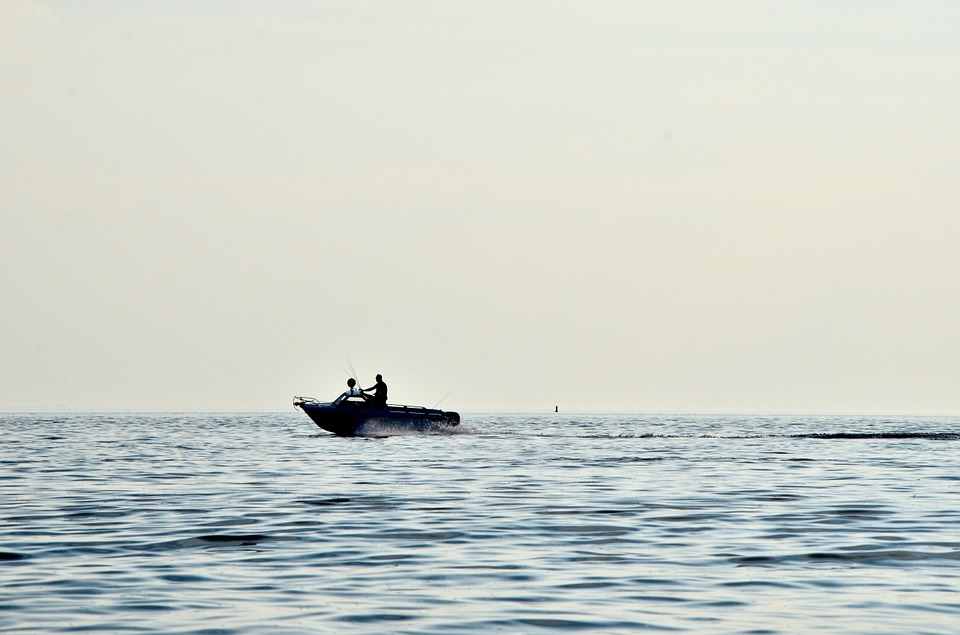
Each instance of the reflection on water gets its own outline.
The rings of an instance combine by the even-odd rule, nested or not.
[[[614,415],[466,415],[456,434],[343,439],[321,432],[302,415],[0,415],[5,442],[0,448],[0,632],[260,633],[630,632],[642,630],[698,633],[955,633],[960,622],[960,422],[947,418],[738,417]]]

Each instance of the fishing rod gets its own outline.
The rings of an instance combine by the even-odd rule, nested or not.
[[[452,392],[452,390],[451,390],[434,405],[432,409],[436,409]]]
[[[359,376],[350,359],[349,356],[345,356],[346,361],[350,371],[348,375],[357,381],[359,386]]]

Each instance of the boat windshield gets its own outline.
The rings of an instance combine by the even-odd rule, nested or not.
[[[360,395],[353,395],[341,394],[337,399],[333,401],[333,405],[349,404],[356,405],[363,405],[367,403],[367,397]]]

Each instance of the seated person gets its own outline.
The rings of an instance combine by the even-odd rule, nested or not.
[[[372,403],[374,405],[381,408],[387,408],[387,386],[383,380],[381,375],[377,373],[375,385],[367,389],[363,389],[364,392],[375,391],[372,397],[368,395],[367,397]]]

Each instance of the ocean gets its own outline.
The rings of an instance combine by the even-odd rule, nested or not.
[[[269,414],[0,414],[0,633],[302,634],[309,633],[546,633],[950,634],[960,633],[960,418],[898,417],[463,413],[463,425],[452,434],[340,439],[322,431],[300,412]]]

